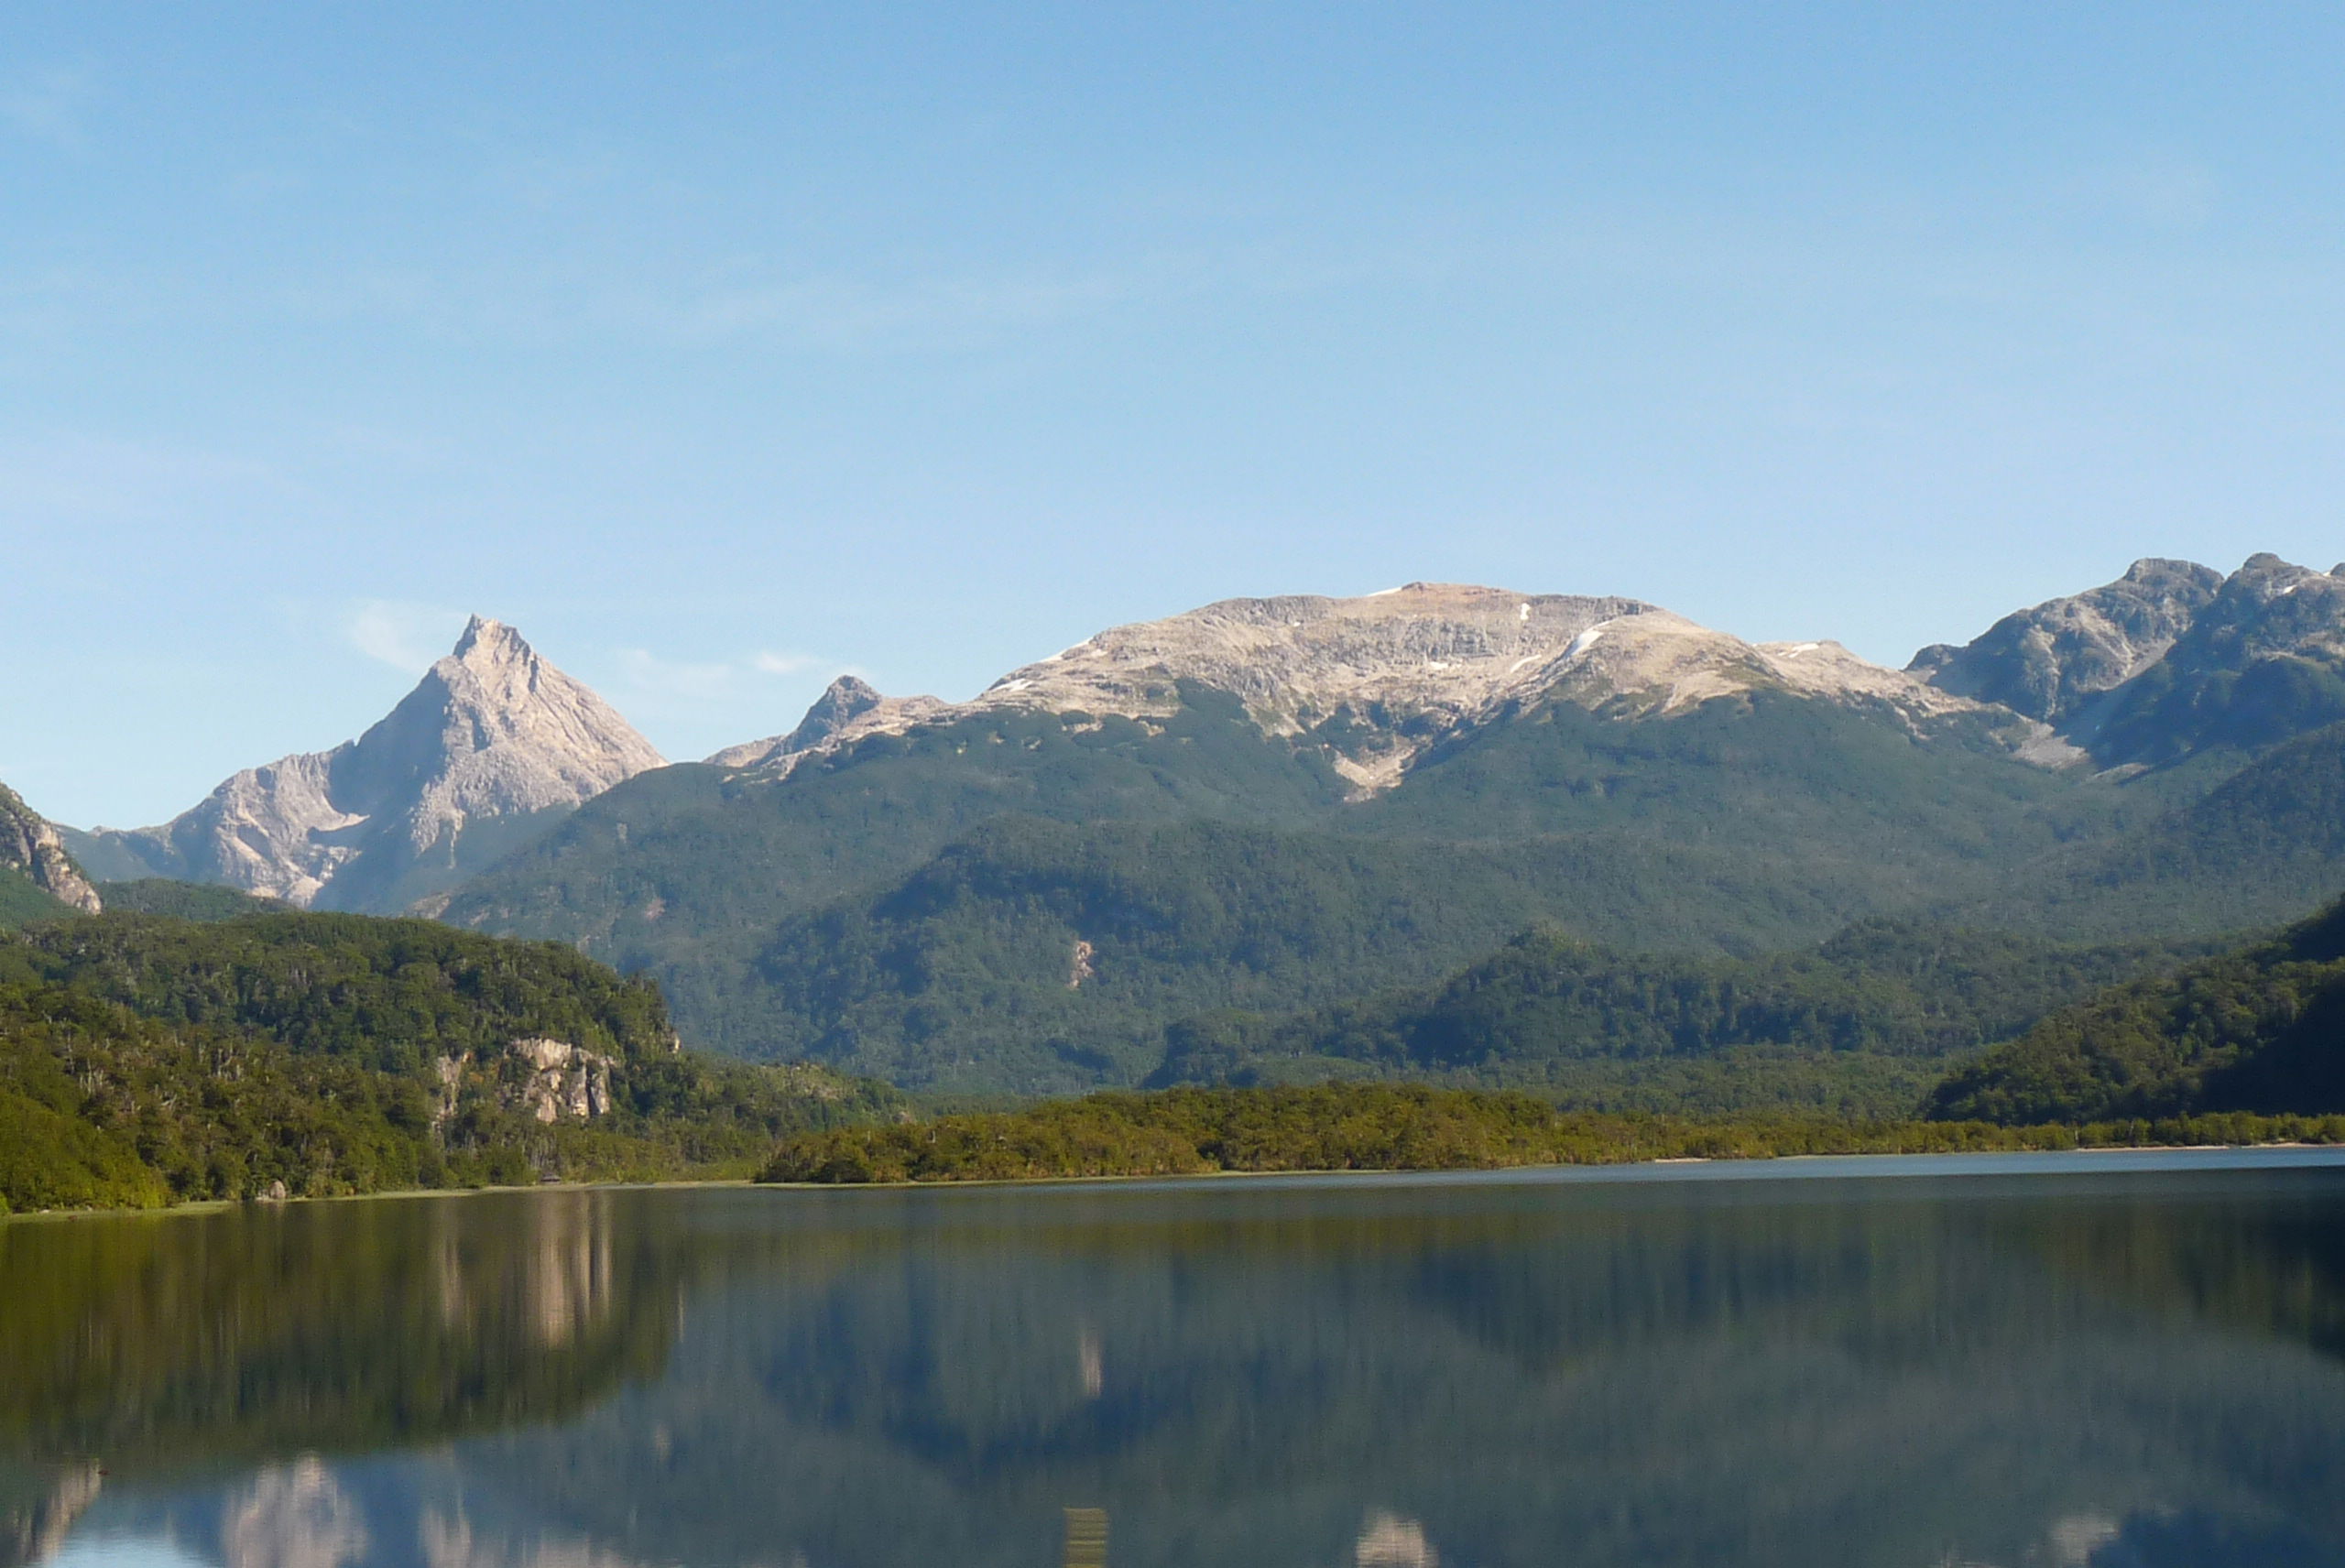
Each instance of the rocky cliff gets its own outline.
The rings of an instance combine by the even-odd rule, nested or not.
[[[305,906],[373,912],[391,912],[445,887],[583,801],[663,759],[622,717],[588,689],[547,662],[512,628],[475,616],[450,656],[436,662],[408,698],[358,738],[323,753],[297,755],[233,776],[198,806],[165,825],[95,836],[156,875],[226,885]]]
[[[66,848],[57,829],[27,806],[11,789],[0,784],[0,865],[22,873],[35,887],[67,904],[87,912],[98,912],[101,898]]]

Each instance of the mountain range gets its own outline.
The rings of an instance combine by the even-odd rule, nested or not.
[[[1280,1020],[1469,973],[1534,927],[1652,977],[1671,965],[1746,964],[1777,977],[1856,923],[1893,919],[1914,948],[1969,952],[1980,931],[2020,970],[2089,986],[2171,965],[2216,933],[2297,919],[2345,887],[2345,579],[2258,554],[2229,576],[2186,561],[2142,561],[2110,584],[2014,613],[1967,645],[1924,648],[1903,671],[1868,663],[1831,641],[1750,644],[1641,601],[1418,583],[1360,598],[1246,598],[1111,631],[1010,672],[965,702],[888,695],[843,678],[789,731],[671,767],[610,708],[497,623],[477,620],[406,701],[357,740],[238,774],[179,819],[146,830],[49,833],[98,885],[154,876],[231,887],[324,909],[424,912],[482,931],[551,938],[662,981],[687,1039],[754,1059],[813,1058],[932,1090],[1035,1093],[1147,1078],[1209,1017],[1262,1019],[1230,1039],[1298,1038]],[[0,828],[0,862],[29,868],[32,838]],[[2038,1013],[2076,997],[2049,985],[2017,990]],[[1989,1032],[2023,1031],[2025,1007]]]

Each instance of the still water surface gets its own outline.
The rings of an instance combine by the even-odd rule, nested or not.
[[[633,1568],[634,1564],[1480,1568],[1522,1564],[2345,1564],[2345,1163],[2323,1152],[1755,1163],[1460,1178],[1286,1180],[903,1192],[562,1191],[0,1225],[0,1568],[24,1562],[290,1568]]]

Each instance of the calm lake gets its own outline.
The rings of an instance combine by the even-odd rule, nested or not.
[[[1402,1568],[1555,1564],[2345,1564],[2345,1157],[2295,1150],[1774,1162],[1462,1177],[1289,1179],[922,1191],[551,1191],[0,1225],[0,1563],[625,1568],[638,1564]]]

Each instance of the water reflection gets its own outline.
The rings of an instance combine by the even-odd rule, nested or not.
[[[1267,1187],[893,1193],[605,1192],[340,1205],[177,1220],[2,1227],[0,1563],[38,1561],[71,1538],[160,1540],[233,1568],[631,1564],[1292,1564],[1298,1568],[1481,1568],[1521,1563],[2345,1563],[2345,1175],[2309,1170],[1947,1181]]]

